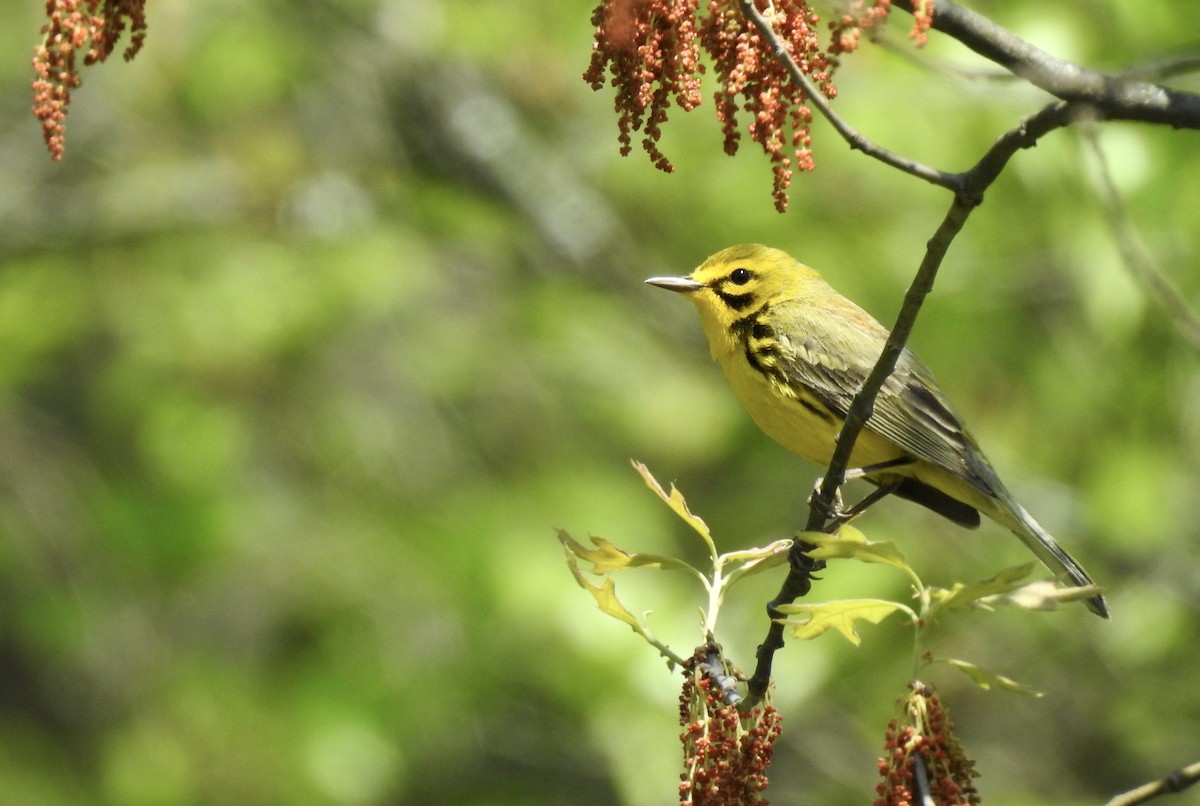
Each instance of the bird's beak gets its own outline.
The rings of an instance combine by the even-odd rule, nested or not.
[[[669,290],[679,292],[690,292],[697,291],[705,286],[688,277],[662,276],[660,277],[652,277],[645,280],[645,283]]]

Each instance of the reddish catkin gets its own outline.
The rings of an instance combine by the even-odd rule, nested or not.
[[[711,0],[708,16],[702,29],[701,40],[713,60],[719,86],[715,94],[718,118],[722,124],[725,152],[733,156],[737,151],[740,135],[737,119],[738,111],[745,111],[751,117],[746,129],[752,141],[758,143],[771,162],[774,179],[773,195],[776,208],[782,212],[788,205],[787,193],[795,170],[813,170],[808,126],[812,119],[803,90],[791,81],[786,69],[757,31],[741,15],[735,4]],[[826,54],[822,53],[817,37],[818,16],[800,0],[787,0],[775,3],[769,21],[794,61],[828,98],[836,95]]]
[[[932,688],[914,680],[910,687],[910,693],[900,701],[901,717],[890,721],[885,732],[884,755],[877,762],[878,773],[884,779],[877,785],[874,806],[908,806],[915,803],[915,765],[918,754],[924,764],[932,798],[940,806],[974,806],[982,801],[972,782],[979,774],[958,741],[949,713]]]
[[[144,44],[147,26],[144,10],[145,0],[46,0],[47,22],[42,29],[43,39],[35,48],[32,62],[35,72],[32,88],[34,93],[33,112],[42,125],[44,139],[53,160],[61,160],[65,144],[65,123],[72,90],[81,86],[80,66],[105,61],[113,51],[123,32],[129,30],[131,39],[123,54],[125,60],[131,60]]]
[[[591,62],[583,77],[597,91],[609,83],[614,89],[621,155],[631,153],[633,132],[643,132],[642,146],[655,166],[669,173],[675,168],[658,146],[672,102],[688,112],[701,101],[702,50],[708,54],[716,74],[715,104],[726,154],[736,154],[743,132],[765,152],[772,166],[775,207],[781,212],[787,209],[789,188],[795,172],[814,170],[809,127],[812,117],[805,92],[797,85],[750,20],[743,15],[737,0],[708,0],[702,14],[699,0],[603,0],[591,15],[595,33]],[[857,1],[831,27],[830,44],[823,49],[818,38],[819,18],[805,0],[754,0],[756,9],[766,16],[782,45],[800,70],[827,99],[838,95],[832,79],[840,55],[856,50],[862,31],[875,27],[888,13],[891,0]],[[921,44],[932,21],[933,0],[926,0],[914,15],[913,38]],[[746,114],[744,130],[739,124],[740,113]]]
[[[708,674],[706,647],[701,647],[685,665],[683,672],[685,678],[680,697],[681,742],[685,761],[678,792],[681,806],[764,806],[769,803],[761,796],[768,784],[767,769],[772,760],[774,743],[781,734],[781,716],[769,703],[742,715],[735,707],[723,704]]]
[[[605,0],[592,14],[595,31],[592,59],[584,78],[596,91],[604,87],[606,69],[616,90],[614,106],[618,116],[619,140],[623,156],[632,150],[632,131],[644,131],[643,147],[656,167],[670,173],[675,169],[658,147],[662,124],[666,122],[672,98],[686,111],[701,103],[700,77],[703,67],[699,59],[699,45],[695,25],[698,0]]]

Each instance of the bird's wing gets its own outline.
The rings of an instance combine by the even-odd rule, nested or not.
[[[908,452],[952,472],[992,496],[994,475],[975,442],[924,365],[906,348],[878,398],[872,418],[868,422],[868,427],[889,438]]]
[[[868,428],[890,440],[913,457],[937,465],[970,483],[987,494],[992,495],[994,475],[971,437],[926,368],[915,355],[906,349],[878,395]],[[866,373],[877,358],[883,340],[867,345],[876,351],[871,355],[847,355],[853,348],[836,351],[837,342],[813,339],[784,352],[783,364],[789,377],[803,386],[832,411],[844,418],[855,395],[866,379]]]

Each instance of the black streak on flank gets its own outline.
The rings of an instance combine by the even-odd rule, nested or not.
[[[744,351],[748,364],[766,378],[785,387],[788,383],[788,377],[786,372],[778,366],[777,358],[780,353],[776,346],[763,346],[755,347],[747,343]],[[817,413],[823,417],[829,416],[818,411]]]
[[[829,423],[833,423],[837,420],[831,413],[823,408],[819,407],[813,403],[802,398],[799,398],[798,401],[803,407],[816,416]]]
[[[775,374],[772,369],[760,359],[764,351],[753,348],[750,344],[745,345],[745,355],[748,362],[753,368],[765,376],[770,377]]]

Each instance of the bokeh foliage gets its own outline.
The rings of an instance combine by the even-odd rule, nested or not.
[[[87,71],[70,113],[65,162],[51,164],[26,106],[40,4],[4,2],[0,176],[0,790],[11,803],[666,803],[675,790],[678,680],[624,628],[600,616],[564,566],[553,527],[603,535],[632,549],[685,555],[696,547],[628,467],[633,456],[680,485],[726,551],[788,535],[802,523],[804,497],[818,471],[758,435],[709,361],[691,307],[640,284],[649,274],[682,273],[727,244],[758,240],[789,249],[886,322],[949,199],[848,151],[821,122],[813,127],[817,172],[798,178],[787,215],[773,212],[767,162],[752,152],[726,159],[709,104],[668,124],[663,141],[677,174],[618,156],[610,98],[585,87],[590,4],[495,0],[150,3],[148,41],[135,62]],[[1022,502],[1110,589],[1111,625],[1075,610],[966,618],[944,637],[948,649],[1049,693],[1039,702],[979,691],[951,676],[936,681],[980,767],[982,794],[1004,804],[1087,803],[1193,759],[1200,700],[1194,678],[1200,642],[1200,362],[1123,271],[1076,137],[1064,131],[1017,158],[953,248],[913,338]],[[786,648],[777,662],[777,703],[785,718],[769,795],[774,803],[860,804],[869,797],[884,726],[906,683],[907,633],[881,624],[855,649],[829,639]],[[951,170],[963,167],[1042,98],[1019,84],[945,75],[921,64],[985,66],[935,35],[915,60],[897,19],[891,48],[864,48],[839,74],[840,112],[883,145]],[[1193,304],[1199,302],[1200,151],[1192,134],[1121,124],[1102,128],[1102,141],[1144,239]],[[1154,4],[975,3],[975,7],[1059,55],[1110,70],[1170,54],[1193,43],[1191,0]],[[1027,558],[998,527],[967,534],[901,503],[886,503],[859,525],[874,539],[895,539],[928,580],[976,579]],[[630,588],[631,608],[652,608],[655,633],[686,656],[699,640],[693,592],[663,577]],[[774,580],[765,573],[725,604],[723,645],[749,666]],[[821,599],[897,592],[892,577],[837,566],[819,588]]]

